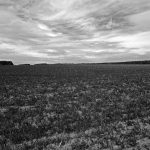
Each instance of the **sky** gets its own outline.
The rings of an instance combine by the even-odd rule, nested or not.
[[[110,62],[121,61],[142,60],[146,60],[150,59],[150,0],[0,0],[0,60],[11,60],[16,64],[31,63],[29,64],[44,63],[91,63]]]

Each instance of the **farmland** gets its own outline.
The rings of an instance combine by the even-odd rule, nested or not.
[[[0,66],[0,149],[5,150],[101,150],[132,150],[136,149],[147,150],[150,148],[150,65],[116,65],[85,64],[75,65],[71,64],[65,65],[58,64],[56,65],[15,66]]]

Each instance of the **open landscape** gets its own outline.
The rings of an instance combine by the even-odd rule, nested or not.
[[[0,150],[150,150],[150,0],[0,0]]]
[[[0,149],[3,150],[102,150],[148,150],[150,147],[150,65],[101,64],[56,64],[54,65],[13,66],[0,66]]]

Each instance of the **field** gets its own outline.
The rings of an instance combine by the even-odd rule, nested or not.
[[[96,64],[64,65],[58,64],[56,65],[17,66],[0,66],[0,149],[3,150],[124,150],[150,150],[150,65],[104,65]]]

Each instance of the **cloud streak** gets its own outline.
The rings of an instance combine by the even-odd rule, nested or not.
[[[0,0],[0,52],[1,54],[0,59],[8,59],[8,57],[17,63],[23,63],[29,60],[29,63],[45,62],[50,63],[61,63],[93,62],[114,61],[116,57],[119,62],[121,59],[127,60],[133,58],[144,59],[148,59],[150,48],[149,38],[150,40],[150,21],[149,17],[150,13],[150,0],[133,0],[132,2],[129,0],[124,1],[120,0],[49,0]]]

